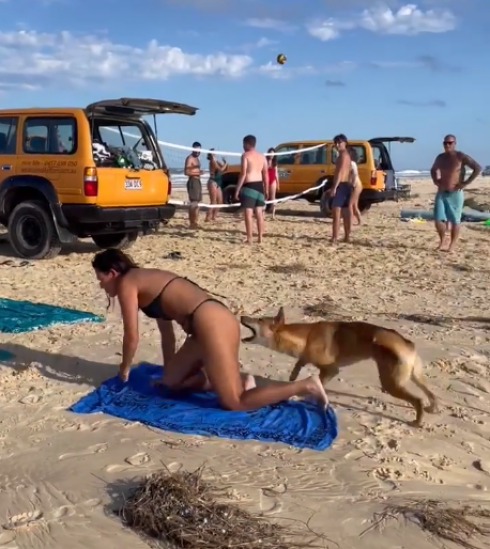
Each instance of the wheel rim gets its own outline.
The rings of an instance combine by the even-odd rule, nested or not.
[[[32,250],[40,246],[45,238],[45,233],[44,229],[35,216],[29,215],[24,215],[19,221],[17,231],[18,238],[23,244],[27,248]]]
[[[234,203],[234,193],[230,192],[226,193],[226,198],[225,203],[230,205]]]

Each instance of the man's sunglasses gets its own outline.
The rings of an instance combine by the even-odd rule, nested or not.
[[[443,141],[443,145],[450,145],[455,144],[455,141]]]

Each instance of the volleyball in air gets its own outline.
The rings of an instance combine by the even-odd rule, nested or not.
[[[279,65],[284,65],[286,63],[287,59],[285,55],[283,54],[279,54],[276,59],[276,60]]]

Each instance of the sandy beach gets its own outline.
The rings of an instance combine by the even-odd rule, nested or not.
[[[414,199],[374,206],[354,232],[352,244],[329,247],[330,221],[320,217],[318,207],[299,200],[279,206],[276,221],[268,222],[263,246],[243,246],[243,222],[232,215],[222,215],[215,224],[203,224],[201,231],[189,232],[183,211],[156,235],[142,237],[129,253],[142,265],[170,269],[225,297],[233,311],[269,313],[284,305],[289,319],[314,321],[320,317],[365,320],[396,328],[415,341],[425,362],[429,382],[442,403],[439,415],[426,416],[426,425],[418,430],[407,425],[413,418],[413,410],[380,391],[375,365],[367,362],[345,369],[327,388],[339,422],[339,436],[331,448],[321,453],[281,445],[171,434],[104,415],[74,415],[65,409],[117,371],[120,359],[122,327],[118,310],[108,313],[105,323],[58,326],[25,334],[0,334],[0,347],[16,354],[15,362],[0,364],[0,527],[0,549],[74,548],[95,549],[144,548],[148,545],[110,514],[124,493],[124,483],[162,468],[192,470],[206,463],[219,473],[248,509],[270,516],[309,521],[310,528],[329,537],[331,547],[363,549],[430,548],[436,545],[414,525],[392,522],[381,533],[375,530],[360,536],[387,502],[418,498],[488,501],[490,482],[490,316],[487,298],[490,294],[490,229],[477,224],[464,224],[459,249],[453,254],[436,252],[436,234],[431,222],[400,222],[401,208],[429,207],[435,191],[430,181],[413,181]],[[22,261],[13,257],[14,265],[1,265],[9,257],[6,245],[0,249],[0,279],[3,297],[38,301],[106,314],[106,297],[96,284],[90,261],[97,248],[87,240],[54,259],[17,267]],[[240,360],[251,374],[286,380],[294,360],[259,348],[243,345]],[[139,359],[160,362],[160,344],[155,324],[141,316]],[[489,195],[490,181],[479,178],[468,195]],[[165,258],[173,251],[181,252],[179,261]]]

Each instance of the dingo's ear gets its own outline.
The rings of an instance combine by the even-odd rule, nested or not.
[[[281,307],[278,312],[274,319],[275,324],[282,325],[280,324],[284,324],[285,320],[285,316],[284,309],[285,308]]]

